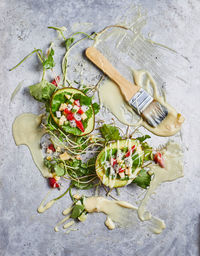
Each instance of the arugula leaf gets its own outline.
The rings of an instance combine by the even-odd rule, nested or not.
[[[151,180],[151,176],[149,175],[145,169],[141,169],[141,170],[138,175],[133,181],[132,183],[135,183],[142,188],[147,189],[147,188],[150,184]]]
[[[70,37],[72,38],[67,38],[65,41],[66,50],[68,51],[68,50],[73,43],[74,42],[74,38]]]
[[[120,133],[117,127],[105,124],[101,127],[100,126],[100,131],[102,135],[102,136],[106,141],[106,142],[115,140],[119,140],[122,139],[120,135]]]
[[[92,105],[95,115],[99,112],[100,109],[100,105],[97,103],[93,103]]]
[[[141,142],[145,141],[146,139],[151,138],[149,135],[145,135],[143,136],[135,138]]]
[[[73,99],[77,100],[78,99],[79,100],[81,105],[91,105],[92,103],[92,98],[78,93],[76,94],[74,94]]]
[[[55,65],[54,58],[53,60],[54,52],[54,51],[52,47],[48,56],[43,63],[42,63],[44,68],[46,69],[50,69],[54,67]]]
[[[29,86],[29,90],[31,95],[37,100],[41,102],[45,102],[49,100],[50,100],[51,97],[56,88],[56,86],[51,83],[50,83],[44,79],[42,81],[36,84]]]

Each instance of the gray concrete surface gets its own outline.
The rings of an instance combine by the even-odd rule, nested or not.
[[[24,146],[16,147],[13,140],[11,129],[14,118],[21,113],[26,112],[39,113],[38,103],[29,96],[25,87],[38,81],[40,77],[36,63],[36,57],[34,57],[17,70],[9,73],[8,69],[34,48],[45,48],[55,35],[52,31],[47,30],[48,25],[65,26],[72,30],[74,23],[84,22],[93,24],[89,31],[97,31],[108,25],[116,22],[125,12],[133,2],[132,0],[118,1],[79,0],[75,1],[25,0],[0,0],[0,55],[1,59],[0,76],[0,102],[1,106],[0,115],[1,124],[0,135],[0,256],[7,256],[47,256],[101,256],[127,255],[170,256],[195,256],[200,254],[200,166],[199,148],[200,144],[200,125],[199,104],[200,92],[199,86],[200,74],[199,62],[200,54],[200,2],[196,0],[171,1],[147,0],[135,1],[146,9],[148,14],[148,22],[143,32],[152,31],[152,39],[169,46],[188,58],[188,64],[183,67],[180,58],[175,64],[178,77],[185,79],[173,84],[167,84],[166,89],[169,102],[179,110],[187,118],[182,130],[182,139],[185,149],[185,156],[184,161],[185,177],[170,184],[163,184],[149,203],[150,211],[166,220],[167,229],[159,236],[152,234],[142,225],[136,228],[119,229],[109,232],[103,224],[105,217],[101,215],[91,215],[87,222],[77,226],[79,230],[66,235],[62,232],[55,233],[53,229],[55,223],[62,218],[61,211],[67,206],[71,200],[64,198],[44,214],[40,215],[35,211],[48,190],[47,184],[35,167],[28,149]],[[23,88],[10,104],[10,97],[17,84],[24,79]],[[126,200],[125,191],[121,197]],[[129,192],[135,193],[134,189],[130,188]],[[159,143],[165,140],[159,137]],[[158,139],[153,135],[154,140]]]

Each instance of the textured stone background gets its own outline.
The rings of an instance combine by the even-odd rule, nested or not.
[[[17,70],[11,72],[7,71],[23,57],[34,48],[45,48],[53,37],[53,32],[46,29],[48,25],[72,27],[74,23],[82,22],[93,23],[92,30],[97,31],[110,24],[114,23],[127,9],[132,4],[132,0],[116,1],[80,0],[73,1],[27,0],[0,0],[0,55],[1,59],[0,78],[1,91],[0,96],[1,109],[0,114],[1,125],[0,136],[0,256],[42,255],[55,256],[129,255],[168,256],[199,255],[200,251],[200,166],[199,148],[200,142],[199,130],[200,122],[199,110],[200,50],[200,2],[196,0],[171,1],[147,0],[135,1],[145,7],[148,13],[148,23],[145,29],[152,32],[153,39],[169,46],[188,58],[188,68],[180,71],[177,75],[185,79],[177,85],[173,83],[166,88],[169,101],[187,118],[182,130],[182,138],[185,149],[185,177],[170,184],[163,184],[148,205],[154,214],[166,220],[167,228],[160,236],[151,234],[142,224],[136,228],[118,229],[112,232],[107,230],[103,223],[106,217],[102,214],[91,215],[87,222],[79,225],[79,230],[68,235],[61,232],[55,233],[53,229],[55,223],[62,218],[61,212],[68,204],[67,199],[62,199],[53,207],[41,216],[35,211],[48,189],[45,181],[35,167],[28,149],[24,146],[16,147],[13,140],[11,128],[14,118],[21,113],[26,112],[38,113],[38,103],[30,98],[25,88],[21,90],[12,103],[10,103],[10,96],[18,83],[24,79],[24,87],[34,83],[40,79],[34,57],[25,65]],[[121,198],[126,199],[125,193]]]

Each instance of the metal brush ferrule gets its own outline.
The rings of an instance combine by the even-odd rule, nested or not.
[[[140,88],[140,90],[131,98],[129,102],[130,106],[132,106],[136,112],[140,115],[147,106],[153,101],[153,97],[142,88]]]

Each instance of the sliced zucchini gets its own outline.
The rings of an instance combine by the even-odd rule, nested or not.
[[[64,132],[73,134],[74,135],[79,136],[83,136],[88,134],[92,132],[94,128],[95,120],[95,116],[93,108],[91,104],[87,105],[89,109],[84,113],[88,116],[87,117],[86,119],[82,121],[84,128],[84,132],[82,132],[79,128],[70,126],[69,122],[64,123],[63,125],[59,125],[59,120],[56,115],[56,111],[59,111],[59,108],[62,103],[66,103],[67,99],[66,96],[69,95],[71,96],[71,99],[73,99],[73,95],[76,95],[76,98],[78,95],[82,96],[80,95],[87,97],[83,92],[77,89],[73,88],[64,88],[58,90],[52,95],[50,108],[50,112],[52,117],[55,122]]]
[[[130,184],[137,176],[141,169],[141,167],[143,163],[144,157],[144,153],[142,149],[141,145],[139,141],[134,139],[131,139],[127,140],[120,140],[116,142],[113,142],[106,146],[99,154],[97,158],[95,166],[96,168],[96,172],[99,178],[103,184],[111,188],[116,187],[121,187]],[[112,179],[107,172],[107,170],[105,167],[105,161],[109,159],[110,155],[116,154],[118,150],[121,150],[125,154],[129,148],[135,146],[134,150],[132,167],[132,176],[123,178],[117,177]]]

